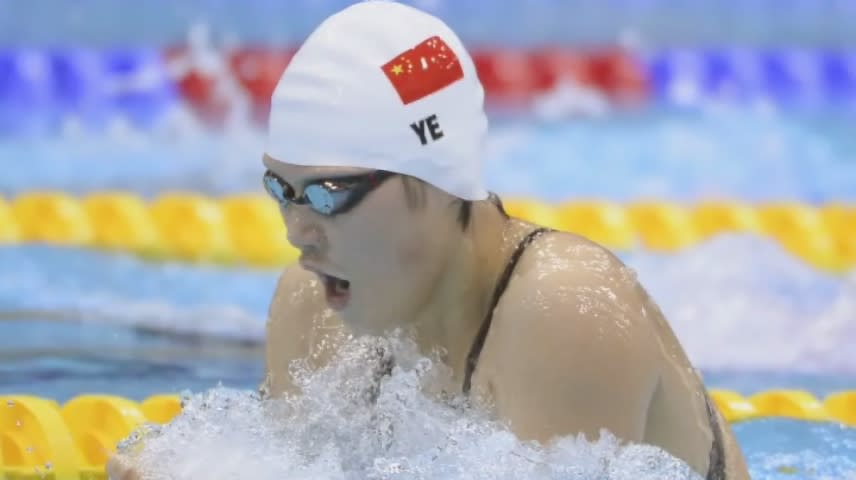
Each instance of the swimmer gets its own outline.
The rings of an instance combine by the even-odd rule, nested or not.
[[[603,428],[624,441],[654,445],[687,463],[705,479],[748,479],[747,468],[738,444],[659,308],[627,267],[608,250],[578,235],[544,228],[507,215],[499,198],[485,189],[482,172],[482,148],[487,128],[482,89],[472,60],[455,34],[441,20],[408,6],[383,0],[353,4],[322,23],[296,53],[273,94],[262,184],[280,206],[290,242],[301,251],[300,263],[283,271],[270,306],[266,346],[266,377],[262,390],[271,397],[298,390],[289,376],[289,363],[306,358],[320,367],[330,356],[333,332],[376,336],[404,328],[426,356],[439,350],[452,375],[445,392],[466,394],[522,439],[543,442],[580,433],[595,441]],[[111,479],[142,478],[128,458],[115,456],[107,465]]]

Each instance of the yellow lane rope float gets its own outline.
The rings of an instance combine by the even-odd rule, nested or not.
[[[149,201],[127,192],[100,192],[78,197],[55,191],[33,191],[8,199],[0,198],[0,244],[39,243],[95,248],[136,253],[150,258],[205,262],[238,263],[260,266],[282,266],[295,260],[298,252],[286,242],[284,226],[275,203],[261,194],[251,194],[217,197],[185,192],[164,193]],[[736,201],[712,201],[688,204],[670,202],[644,201],[621,204],[605,201],[580,200],[554,204],[528,199],[508,199],[505,206],[512,215],[557,229],[578,233],[617,251],[640,249],[658,252],[674,252],[690,247],[719,234],[731,232],[766,236],[773,239],[786,250],[814,267],[831,272],[844,272],[856,267],[856,204],[834,203],[814,206],[791,202],[775,202],[752,204]]]

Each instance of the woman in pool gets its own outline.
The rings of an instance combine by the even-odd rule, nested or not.
[[[707,479],[741,479],[749,477],[740,449],[662,314],[629,269],[605,249],[575,234],[549,230],[506,215],[498,198],[485,190],[481,172],[482,145],[487,127],[482,89],[472,62],[456,35],[440,20],[405,5],[378,1],[358,3],[327,19],[306,41],[283,75],[273,96],[263,185],[281,207],[291,243],[302,251],[300,263],[282,273],[269,311],[265,391],[269,396],[296,390],[287,371],[291,360],[307,358],[323,364],[327,329],[374,335],[404,327],[426,354],[440,348],[453,374],[447,392],[464,392],[502,421],[521,439],[543,441],[582,432],[592,441],[605,429],[624,441],[652,444],[681,459]],[[133,467],[118,456],[108,466],[112,478],[139,478]]]

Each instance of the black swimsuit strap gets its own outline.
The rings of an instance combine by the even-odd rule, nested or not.
[[[464,394],[468,394],[471,387],[471,377],[474,371],[489,330],[491,325],[494,311],[509,282],[514,269],[524,251],[537,237],[550,229],[545,228],[539,228],[529,233],[516,247],[503,272],[494,291],[492,300],[486,315],[474,340],[467,358],[464,381],[462,389]]]
[[[706,400],[707,408],[710,420],[710,425],[713,432],[713,443],[710,451],[709,464],[706,480],[725,480],[726,476],[725,469],[725,457],[723,441],[720,430],[719,417],[717,413],[716,408],[710,396],[706,393]]]

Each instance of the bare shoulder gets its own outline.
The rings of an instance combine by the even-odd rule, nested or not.
[[[527,254],[521,257],[520,266],[523,272],[534,269],[550,275],[549,280],[561,279],[567,282],[580,282],[589,283],[594,280],[617,285],[636,285],[635,273],[628,267],[612,252],[606,248],[581,236],[571,233],[556,231],[544,234],[527,249]]]
[[[289,368],[293,361],[301,359],[309,361],[311,366],[320,366],[332,355],[338,340],[343,332],[343,325],[339,317],[327,307],[324,297],[323,288],[316,275],[295,265],[285,269],[279,277],[269,309],[266,330],[266,377],[262,388],[271,394],[276,395],[292,389]]]
[[[657,344],[652,312],[634,271],[623,263],[615,254],[602,246],[578,235],[562,232],[552,232],[541,236],[531,244],[521,258],[496,314],[504,317],[502,324],[515,325],[533,335],[554,336],[574,345],[584,342],[588,347],[598,344],[606,344],[615,355],[624,352],[632,357],[651,356]],[[519,319],[532,319],[523,323]]]
[[[589,365],[591,375],[602,375],[602,367],[634,369],[641,377],[655,378],[659,369],[659,342],[650,311],[634,272],[609,250],[580,236],[562,232],[553,232],[539,237],[529,246],[516,267],[513,276],[494,313],[494,340],[503,357],[519,355],[549,364],[558,361],[576,365],[575,375],[586,375],[586,370],[578,365]],[[544,347],[552,345],[552,352]]]
[[[531,245],[515,270],[515,279],[509,286],[509,292],[515,299],[531,301],[533,306],[579,316],[614,320],[620,319],[622,329],[636,325],[642,328],[648,327],[646,301],[635,272],[627,266],[613,253],[604,247],[577,235],[563,232],[553,232],[543,236]]]
[[[532,243],[520,259],[506,290],[497,306],[484,352],[479,383],[494,401],[497,411],[509,419],[517,432],[528,438],[544,439],[573,432],[582,432],[596,439],[602,427],[627,440],[640,441],[644,439],[647,411],[661,371],[655,338],[638,295],[634,276],[617,257],[605,249],[578,236],[558,232],[541,236]]]

